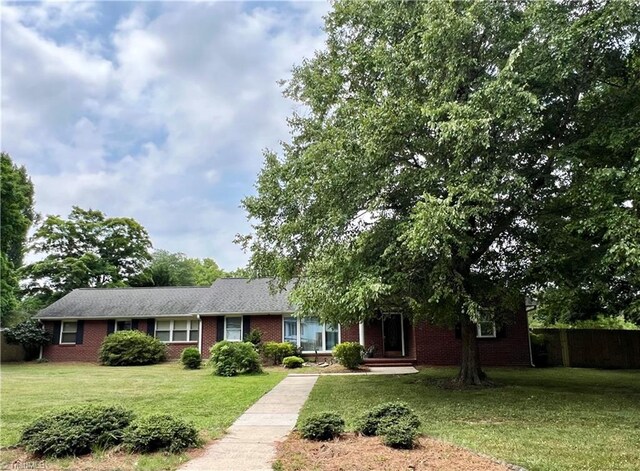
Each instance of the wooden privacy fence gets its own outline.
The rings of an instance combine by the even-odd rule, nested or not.
[[[584,367],[603,368],[615,368],[636,369],[640,368],[640,330],[573,329],[533,328],[533,334],[543,335],[544,341],[544,350],[546,354],[546,362],[548,366]]]
[[[12,345],[7,343],[5,337],[4,332],[0,330],[0,362],[19,362],[24,361],[26,356],[23,347],[19,345]]]

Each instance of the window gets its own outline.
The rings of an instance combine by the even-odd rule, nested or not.
[[[232,341],[242,341],[242,316],[225,316],[225,340]]]
[[[76,344],[77,325],[77,321],[62,321],[61,326],[60,340],[60,344]]]
[[[115,321],[115,328],[114,330],[115,332],[128,330],[132,330],[132,321],[129,319],[121,319]]]
[[[496,327],[495,322],[491,321],[481,321],[477,323],[477,338],[496,338]]]
[[[284,332],[283,337],[285,342],[289,342],[295,344],[297,347],[298,343],[298,320],[293,317],[283,317],[284,327]]]
[[[198,341],[199,333],[199,321],[194,319],[178,320],[157,320],[155,328],[155,337],[162,342],[193,342]]]
[[[178,342],[183,341],[187,341],[188,329],[188,322],[190,321],[184,320],[174,320],[173,323],[173,335],[172,340]]]
[[[319,319],[312,317],[300,319],[286,315],[283,319],[283,337],[284,341],[292,343],[301,348],[303,352],[325,351],[329,351],[340,342],[340,331],[339,327],[321,323]]]
[[[337,326],[327,325],[325,327],[325,350],[332,350],[339,342],[339,332]]]

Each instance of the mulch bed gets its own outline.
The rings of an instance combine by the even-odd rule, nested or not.
[[[463,448],[428,437],[420,437],[418,446],[411,450],[396,450],[382,444],[379,437],[367,437],[354,434],[345,434],[339,439],[326,442],[316,442],[302,439],[297,433],[292,433],[287,440],[278,444],[275,469],[286,471],[371,471],[452,470],[513,471],[521,468],[497,461]]]
[[[131,453],[121,450],[117,447],[103,452],[98,455],[90,454],[78,457],[58,460],[45,460],[41,458],[35,457],[20,447],[14,446],[0,449],[0,470],[43,469],[49,471],[71,470],[76,471],[124,471],[137,469],[139,459],[142,455]],[[187,450],[186,455],[180,462],[185,462],[200,456],[205,452],[204,447]]]

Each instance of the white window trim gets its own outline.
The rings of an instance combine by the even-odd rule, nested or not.
[[[59,342],[60,345],[76,345],[77,331],[77,322],[79,321],[61,321],[60,333]],[[68,333],[66,334],[75,333],[76,337],[73,342],[64,342],[62,341],[63,333]],[[64,327],[65,323],[69,324],[71,323],[75,323],[76,325],[76,330],[73,332],[69,331],[65,332]]]
[[[118,322],[126,322],[128,321],[131,325],[131,329],[129,330],[134,330],[133,327],[132,319],[122,318],[120,319],[116,319],[114,325],[114,333],[117,332],[118,332]]]
[[[486,323],[491,322],[492,324],[493,330],[493,334],[491,335],[482,335],[481,331],[480,322],[476,324],[477,330],[477,338],[495,338],[497,337],[497,333],[496,324],[494,321],[482,321],[482,323]]]
[[[224,340],[231,342],[241,342],[243,341],[244,333],[244,325],[243,316],[241,315],[226,315],[224,318]],[[227,338],[227,319],[230,318],[240,318],[240,339],[237,339],[231,340]]]
[[[191,331],[196,329],[192,329],[192,325],[196,325],[198,329],[198,338],[200,335],[200,321],[197,319],[164,319],[156,319],[154,324],[154,338],[157,338],[158,325],[158,321],[170,321],[169,330],[169,341],[160,341],[166,344],[174,344],[172,343],[181,344],[186,343],[197,344],[199,340],[189,340]],[[187,340],[181,340],[177,341],[173,340],[174,326],[174,321],[187,321]],[[165,332],[167,330],[161,330]]]
[[[296,347],[301,349],[301,318],[299,317],[288,315],[282,315],[282,339],[284,343],[285,339],[285,318],[296,318]],[[327,353],[331,353],[332,350],[326,350],[326,328],[327,322],[322,323],[322,350],[318,350],[318,353],[326,354]],[[342,325],[338,324],[338,340],[337,344],[341,344],[341,326]],[[304,350],[300,353],[306,354],[310,354],[315,353],[315,350]]]

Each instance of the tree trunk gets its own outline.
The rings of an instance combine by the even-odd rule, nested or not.
[[[469,319],[465,319],[462,323],[461,327],[462,345],[462,360],[460,370],[455,380],[455,382],[461,385],[482,385],[486,377],[485,373],[481,370],[477,338],[477,329],[476,324]]]

